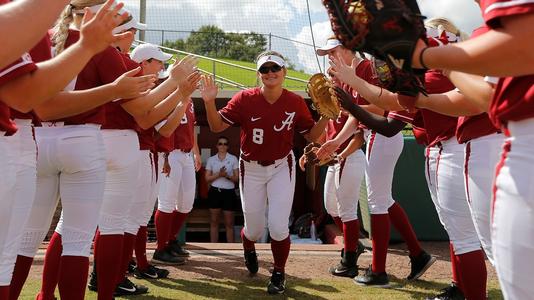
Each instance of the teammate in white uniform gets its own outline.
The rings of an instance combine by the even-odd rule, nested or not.
[[[265,223],[265,213],[268,208],[268,225],[274,259],[274,270],[268,286],[268,293],[283,293],[285,289],[285,264],[289,254],[290,244],[288,224],[295,184],[295,159],[292,151],[294,131],[299,132],[311,141],[315,141],[323,132],[327,121],[323,118],[315,124],[306,105],[300,96],[286,90],[282,86],[287,72],[285,59],[278,52],[268,51],[258,55],[257,66],[258,76],[262,83],[262,87],[245,90],[238,93],[218,113],[214,101],[217,94],[217,88],[209,78],[205,78],[202,94],[205,104],[210,129],[215,132],[220,132],[232,125],[241,127],[240,184],[241,199],[245,222],[242,236],[246,265],[249,271],[254,274],[259,270],[255,248],[255,243],[263,234]]]
[[[239,175],[238,171],[239,167],[238,158],[228,152],[229,142],[228,138],[224,136],[219,136],[217,143],[218,153],[209,158],[206,164],[206,172],[205,177],[207,182],[211,185],[208,192],[208,198],[210,210],[210,241],[213,243],[218,242],[219,234],[219,217],[222,210],[226,232],[226,240],[229,244],[234,242],[234,212],[237,207],[236,203],[237,199],[235,191],[235,184],[238,180]]]

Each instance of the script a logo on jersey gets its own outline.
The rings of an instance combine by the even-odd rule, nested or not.
[[[287,117],[281,124],[278,128],[275,124],[273,127],[276,132],[279,132],[283,130],[286,126],[287,124],[287,129],[288,131],[292,129],[291,128],[295,114],[295,112],[289,112],[291,113],[286,112],[284,113],[288,116]]]

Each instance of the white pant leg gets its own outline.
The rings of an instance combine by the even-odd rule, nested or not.
[[[157,201],[157,209],[160,210],[162,208],[166,206],[171,206],[172,209],[172,204],[170,205],[161,205],[162,201],[166,200],[167,187],[169,179],[166,174],[163,174],[163,167],[165,159],[164,157],[165,153],[158,153],[158,178],[156,183]]]
[[[179,191],[178,196],[175,203],[176,210],[181,213],[188,213],[192,210],[194,202],[196,187],[196,179],[193,156],[192,152],[188,153],[179,152],[175,153],[178,157],[179,162],[181,171],[182,172],[181,179],[179,183]],[[174,151],[171,155],[173,156]]]
[[[82,126],[64,127],[65,134],[58,136],[57,143],[56,160],[58,169],[61,170],[59,181],[60,198],[62,203],[62,215],[55,231],[62,235],[63,256],[89,256],[92,242],[98,222],[104,191],[106,172],[105,149],[102,134],[98,127],[92,127],[86,128]]]
[[[148,150],[140,150],[139,169],[138,171],[137,182],[135,189],[133,202],[130,207],[127,217],[126,229],[125,232],[135,235],[137,234],[140,224],[144,218],[147,205],[147,203],[150,199],[152,192],[152,184],[154,172],[153,173],[152,153]]]
[[[532,148],[534,144],[534,123],[532,118],[517,122],[509,122],[508,127],[512,137],[506,140],[512,147],[505,147],[509,152],[505,150],[506,156],[504,163],[498,172],[496,180],[496,191],[493,214],[492,235],[493,254],[496,268],[504,298],[513,300],[534,299],[534,286],[531,275],[534,268],[534,158]]]
[[[471,140],[465,146],[466,152],[465,156],[466,194],[474,224],[483,248],[489,260],[493,265],[493,259],[491,241],[491,201],[492,199],[495,168],[500,159],[501,148],[504,141],[504,134],[495,134],[490,135]]]
[[[456,255],[462,254],[474,251],[479,250],[481,246],[471,216],[465,193],[465,186],[463,178],[464,170],[464,146],[458,143],[454,137],[450,139],[442,142],[442,150],[438,161],[437,172],[437,196],[439,203],[439,211],[440,217],[448,234]]]
[[[267,167],[269,176],[266,187],[267,187],[268,223],[269,234],[272,239],[279,241],[286,239],[289,235],[289,218],[293,202],[295,187],[295,179],[296,175],[294,154],[290,153],[287,158],[280,162]]]
[[[265,229],[266,220],[267,196],[267,185],[268,177],[267,168],[254,163],[247,162],[240,159],[239,176],[241,202],[244,218],[244,233],[247,238],[252,241],[256,241],[261,238]]]
[[[126,228],[126,218],[130,208],[134,200],[134,193],[136,189],[140,154],[138,137],[134,130],[102,130],[106,152],[107,168],[103,202],[98,225],[100,233],[104,235],[123,234]]]
[[[16,170],[14,165],[11,163],[13,158],[11,147],[9,145],[10,141],[8,137],[0,136],[0,169],[2,173],[9,176],[0,176],[0,201],[1,205],[0,212],[0,254],[3,254],[0,258],[0,268],[1,273],[0,282],[0,286],[5,286],[10,284],[11,272],[8,272],[8,261],[4,262],[4,255],[9,232],[9,222],[15,199],[14,195],[16,178],[15,175]]]
[[[149,190],[150,188],[150,193],[144,207],[143,215],[139,221],[139,226],[147,226],[154,212],[156,200],[158,195],[157,196],[158,187],[156,175],[157,170],[155,168],[154,162],[159,158],[154,156],[153,152],[151,155],[152,163],[150,171],[152,175]],[[161,177],[161,172],[159,172],[158,179],[160,175]],[[160,169],[159,164],[157,169]]]
[[[342,222],[347,222],[358,219],[357,211],[358,207],[361,183],[364,176],[366,163],[365,156],[362,150],[357,150],[346,158],[344,165],[339,167],[339,185],[336,190],[337,206]]]
[[[16,170],[15,174],[16,180],[13,196],[14,200],[9,219],[8,231],[4,248],[0,257],[0,282],[10,282],[22,236],[34,200],[36,184],[36,156],[37,154],[35,141],[33,137],[33,127],[30,120],[17,120],[18,131],[15,135],[9,138],[10,142],[9,145],[13,151],[13,157],[12,162]]]
[[[371,214],[387,214],[389,207],[394,204],[394,200],[392,196],[392,187],[394,171],[396,163],[403,149],[403,137],[401,132],[390,138],[374,133],[367,134],[367,152],[366,150],[367,163],[365,173],[367,188],[369,207]]]
[[[437,172],[438,158],[439,160],[441,150],[437,147],[426,147],[425,150],[425,176],[431,199],[434,204],[437,214],[441,224],[445,227],[442,219],[440,209],[440,205],[437,196],[437,185],[436,187],[437,179]]]
[[[327,212],[330,216],[335,217],[339,217],[339,213],[338,209],[336,193],[336,177],[338,173],[339,167],[339,163],[328,167],[325,179],[324,188],[324,205]]]

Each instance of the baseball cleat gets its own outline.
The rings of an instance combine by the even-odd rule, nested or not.
[[[169,242],[169,247],[172,254],[178,257],[189,257],[190,255],[189,251],[185,250],[178,242],[179,241],[174,240],[174,241]]]
[[[128,267],[127,273],[129,274],[133,274],[136,268],[136,262],[134,260],[130,260]]]
[[[285,283],[286,285],[285,275],[283,272],[275,271],[272,274],[271,278],[268,285],[267,290],[269,294],[281,294],[285,292]]]
[[[378,273],[374,273],[372,270],[372,266],[369,266],[364,275],[359,276],[354,279],[356,283],[356,284],[364,286],[370,286],[386,288],[390,287],[389,283],[389,279],[387,273],[385,272]]]
[[[343,251],[343,256],[339,264],[335,266],[330,268],[329,271],[332,275],[336,276],[353,278],[358,275],[358,267],[356,264],[357,259],[359,255],[357,251],[346,251],[348,252]]]
[[[116,287],[114,295],[116,296],[137,295],[148,293],[148,288],[144,286],[135,284],[127,278],[126,278]]]
[[[182,265],[185,263],[185,259],[180,257],[175,256],[167,249],[163,250],[156,250],[153,255],[152,262],[156,264],[167,265]]]
[[[408,275],[407,280],[413,280],[417,279],[424,274],[429,267],[436,261],[436,258],[424,251],[422,251],[422,252],[419,256],[415,257],[410,257],[411,267],[411,273]]]
[[[256,274],[258,271],[259,267],[258,262],[257,255],[255,250],[245,250],[244,252],[245,264],[248,270],[251,274]]]
[[[135,278],[142,279],[156,279],[167,278],[169,274],[169,271],[165,269],[155,267],[155,266],[151,265],[150,264],[146,270],[140,270],[136,268],[133,274]]]
[[[95,271],[93,270],[90,274],[90,276],[88,284],[88,289],[92,291],[97,292],[98,291],[97,284],[97,276]]]
[[[441,290],[443,292],[433,297],[430,297],[424,299],[426,300],[463,300],[466,298],[465,297],[460,289],[453,283],[452,283],[447,287]]]

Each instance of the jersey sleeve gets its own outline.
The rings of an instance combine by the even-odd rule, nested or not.
[[[123,60],[119,52],[112,48],[113,47],[109,47],[100,54],[99,53],[100,58],[97,64],[97,69],[100,79],[104,85],[114,81],[123,74],[128,71],[128,69]]]
[[[36,64],[33,61],[31,57],[27,52],[14,62],[4,68],[0,70],[0,86],[18,77],[31,72],[35,71],[37,68]]]
[[[233,165],[232,169],[234,170],[238,170],[239,169],[239,165],[237,157],[232,155],[232,161]]]
[[[213,161],[211,156],[210,159],[209,157],[206,163],[205,169],[211,171],[213,170],[213,165],[212,167]]]
[[[299,96],[298,97],[298,114],[295,127],[295,130],[301,134],[305,134],[309,132],[313,127],[315,123],[309,110],[303,98]]]
[[[527,0],[482,0],[480,4],[483,13],[483,17],[486,24],[492,28],[497,28],[501,27],[500,19],[503,17],[525,14],[529,14],[534,13],[534,2]]]
[[[241,114],[243,93],[239,92],[233,96],[231,100],[227,104],[227,105],[218,112],[221,116],[224,122],[234,126],[240,125],[242,123]]]
[[[412,113],[405,111],[392,111],[388,113],[387,118],[394,119],[405,123],[409,123],[412,124],[414,120],[415,114],[416,113]]]

